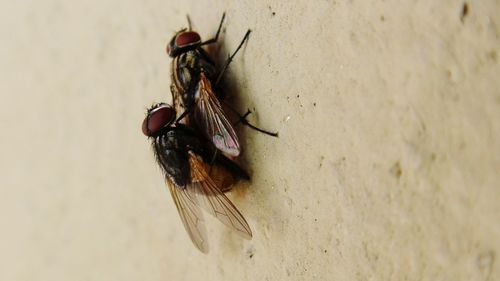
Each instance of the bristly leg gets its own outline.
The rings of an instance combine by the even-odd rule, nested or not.
[[[221,19],[218,29],[214,38],[210,39],[206,41],[202,42],[200,46],[206,45],[214,43],[216,43],[218,39],[222,26],[223,23],[225,18],[225,12],[224,12]]]
[[[276,132],[271,132],[260,128],[248,122],[246,119],[247,116],[252,113],[248,108],[246,113],[242,115],[235,109],[226,102],[227,101],[222,100],[222,101],[233,113],[239,117],[239,119],[234,125],[241,123],[257,131],[270,136],[274,137],[278,137],[280,133]]]
[[[247,111],[243,116],[240,116],[240,118],[239,122],[257,131],[268,135],[274,137],[278,137],[278,132],[270,132],[266,130],[259,128],[253,125],[246,120],[246,116],[247,116],[252,113],[248,108]]]
[[[218,85],[223,76],[233,59],[235,55],[236,55],[243,45],[248,39],[251,32],[250,28],[246,33],[243,39],[240,43],[236,50],[235,50],[231,56],[229,56],[221,70],[216,80],[215,85],[216,86]]]
[[[191,108],[186,109],[175,121],[175,124],[179,124],[182,119],[189,114],[190,114],[191,110]]]

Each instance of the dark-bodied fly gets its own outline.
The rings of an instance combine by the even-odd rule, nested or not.
[[[203,216],[200,207],[211,214],[227,226],[245,238],[249,239],[253,236],[250,227],[240,212],[223,193],[231,183],[227,181],[227,176],[235,175],[248,180],[248,175],[239,166],[223,155],[212,153],[215,149],[213,145],[188,126],[174,122],[176,118],[176,112],[174,108],[164,103],[159,103],[150,108],[142,125],[142,132],[151,139],[154,152],[157,161],[165,175],[166,181],[183,223],[192,241],[198,249],[204,253],[208,252],[208,246]]]
[[[175,34],[167,46],[166,51],[172,58],[172,82],[171,89],[174,106],[181,115],[177,118],[177,122],[181,122],[200,129],[204,136],[211,141],[220,150],[231,156],[238,156],[241,150],[237,135],[231,123],[222,108],[220,98],[216,93],[216,89],[223,75],[233,58],[248,38],[251,31],[248,30],[235,52],[230,56],[219,71],[208,54],[201,46],[217,42],[225,15],[223,15],[215,37],[203,42],[199,34],[191,30],[191,26],[187,29],[183,29]],[[250,112],[249,110],[245,115],[239,117],[242,123],[262,132],[276,137],[278,133],[271,133],[258,128],[247,122],[245,118]]]

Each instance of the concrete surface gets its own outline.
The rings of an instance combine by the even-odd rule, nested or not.
[[[500,186],[500,72],[498,60],[500,48],[499,1],[490,1],[461,1],[313,1],[45,1],[4,1],[0,14],[1,135],[0,258],[0,280],[431,280],[500,280]],[[245,165],[252,174],[252,182],[238,185],[231,196],[254,230],[254,240],[244,241],[213,219],[208,221],[211,252],[206,256],[196,250],[187,236],[140,127],[146,107],[155,101],[169,101],[169,60],[163,48],[175,31],[186,25],[185,14],[189,13],[197,30],[206,38],[214,33],[223,10],[228,12],[222,52],[234,49],[248,27],[253,30],[250,40],[232,66],[228,77],[233,101],[241,109],[256,109],[250,120],[264,128],[279,129],[278,140],[241,128]]]

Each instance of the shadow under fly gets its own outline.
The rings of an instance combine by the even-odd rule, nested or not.
[[[151,139],[155,157],[165,176],[166,181],[185,228],[195,246],[203,253],[207,253],[209,249],[203,215],[201,209],[205,210],[231,229],[235,230],[239,235],[247,239],[251,239],[252,233],[250,227],[240,212],[224,194],[236,178],[250,179],[248,174],[234,162],[221,154],[214,154],[215,146],[191,128],[183,124],[175,123],[176,117],[176,110],[171,106],[160,102],[148,109],[147,115],[142,124],[142,132]]]
[[[241,150],[239,141],[236,133],[221,105],[224,101],[222,95],[217,94],[220,81],[234,57],[248,39],[251,31],[247,31],[243,39],[235,51],[228,58],[219,70],[203,46],[216,43],[220,33],[225,16],[223,13],[215,38],[202,41],[200,35],[191,29],[191,23],[188,16],[189,27],[182,29],[176,33],[167,45],[166,50],[168,55],[173,58],[171,71],[172,75],[171,89],[173,104],[180,116],[176,119],[176,123],[182,123],[199,129],[207,139],[211,141],[220,151],[234,157],[238,156]],[[249,109],[243,116],[235,110],[228,106],[239,118],[239,122],[267,135],[277,137],[278,133],[263,130],[249,123],[245,118],[251,113]]]

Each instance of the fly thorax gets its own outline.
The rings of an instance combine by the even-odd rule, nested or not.
[[[184,68],[180,68],[179,74],[179,78],[182,86],[183,86],[184,90],[186,90],[185,86],[191,84],[192,78],[191,72],[189,68],[183,67]]]
[[[160,138],[159,143],[160,141],[160,146],[165,150],[178,150],[180,147],[180,145],[176,136],[175,135],[175,131],[170,131],[161,137]]]

